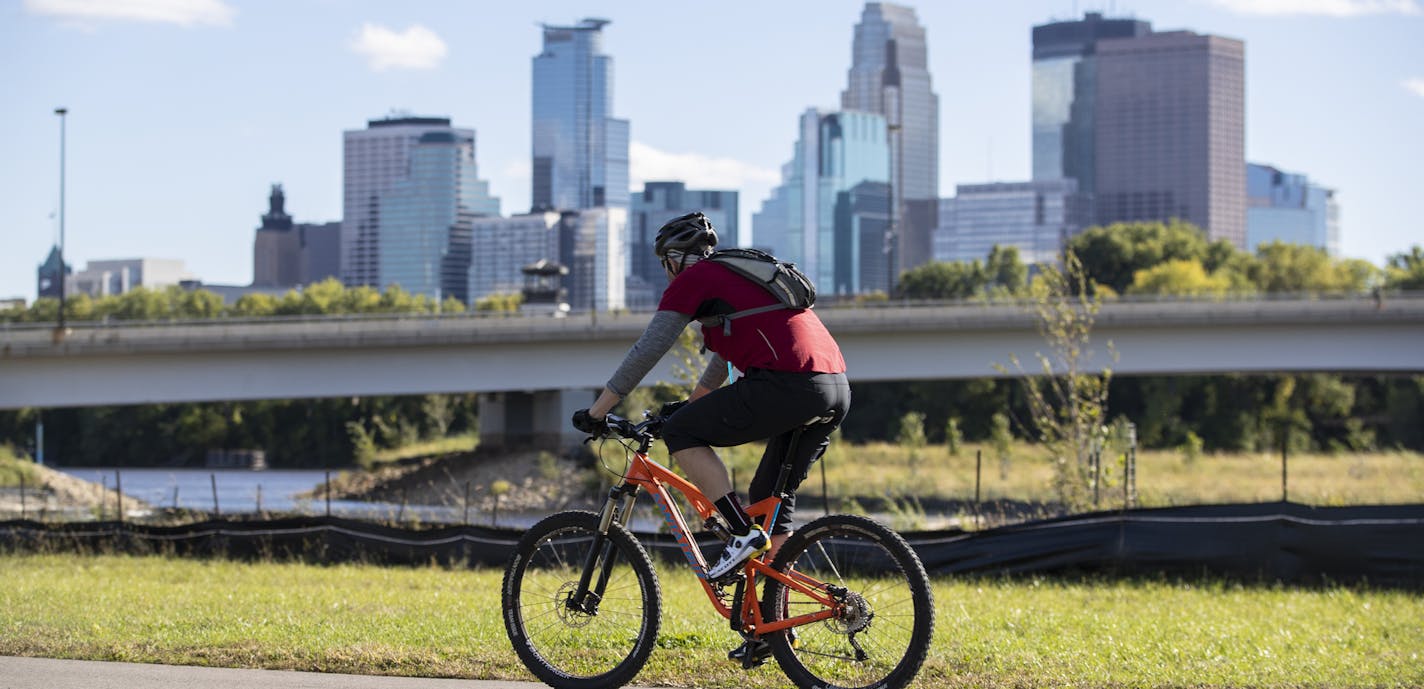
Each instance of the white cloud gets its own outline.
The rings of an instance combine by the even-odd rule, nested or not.
[[[351,43],[352,50],[366,57],[372,70],[383,71],[391,68],[404,69],[432,69],[438,67],[448,52],[445,42],[431,30],[421,25],[412,25],[400,33],[382,26],[367,23],[362,26],[359,34]]]
[[[1336,17],[1347,17],[1384,14],[1418,15],[1424,13],[1418,0],[1212,0],[1213,4],[1235,13],[1257,15],[1318,15]]]
[[[1424,97],[1424,78],[1411,78],[1403,81],[1402,85],[1407,89],[1420,97]]]
[[[634,188],[647,181],[684,181],[690,187],[702,189],[725,189],[764,188],[776,185],[780,180],[778,170],[758,167],[735,159],[706,156],[695,153],[669,153],[635,141],[630,143],[630,177]]]
[[[230,26],[236,11],[221,0],[25,0],[25,7],[31,13],[56,17],[68,21],[84,22],[110,20],[122,20],[178,24],[185,27],[200,25]]]

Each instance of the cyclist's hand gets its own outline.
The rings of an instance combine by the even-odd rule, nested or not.
[[[669,417],[682,407],[689,403],[687,399],[682,401],[664,403],[659,410],[659,416],[666,418]]]
[[[604,418],[595,418],[590,415],[587,409],[579,409],[572,415],[572,424],[574,428],[584,433],[597,437],[601,437],[607,433],[607,426]]]

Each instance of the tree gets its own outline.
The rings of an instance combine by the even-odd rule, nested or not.
[[[1409,252],[1403,252],[1389,256],[1386,266],[1386,286],[1394,289],[1411,290],[1424,290],[1424,248],[1418,245],[1414,245]]]
[[[994,245],[986,262],[985,271],[990,282],[991,289],[1000,291],[1007,295],[1017,295],[1023,293],[1027,284],[1028,268],[1022,263],[1017,247]]]
[[[1016,247],[994,245],[986,263],[977,259],[966,262],[930,262],[902,273],[898,287],[900,294],[910,299],[930,299],[939,300],[966,299],[980,295],[1003,296],[1021,294],[1025,288],[1028,270],[1021,261]]]
[[[1026,372],[1015,355],[1010,355],[1010,361],[1019,374],[1031,416],[1030,431],[1050,453],[1055,465],[1054,486],[1062,503],[1072,510],[1089,505],[1090,460],[1100,440],[1106,417],[1111,368],[1105,367],[1096,373],[1085,371],[1091,352],[1091,332],[1102,301],[1088,287],[1088,277],[1082,264],[1070,250],[1065,256],[1065,270],[1046,265],[1031,287],[1040,332],[1051,354],[1036,353],[1040,371],[1033,374]]]
[[[1137,270],[1126,293],[1140,295],[1221,296],[1231,291],[1232,280],[1221,272],[1209,274],[1197,259],[1173,259],[1153,267]]]
[[[494,293],[480,299],[475,302],[473,310],[477,312],[493,312],[510,313],[517,312],[522,302],[522,293]]]
[[[1132,285],[1136,272],[1173,260],[1197,260],[1209,272],[1216,270],[1236,252],[1230,244],[1223,241],[1209,242],[1202,231],[1191,223],[1175,220],[1169,223],[1155,222],[1116,223],[1105,227],[1093,227],[1069,240],[1068,250],[1080,259],[1086,277],[1085,286],[1100,283],[1122,294]]]
[[[1298,293],[1305,292],[1358,293],[1368,290],[1378,279],[1379,269],[1366,262],[1355,259],[1334,260],[1324,250],[1318,247],[1274,241],[1258,246],[1255,259],[1249,264],[1248,274],[1259,290],[1269,293]]]

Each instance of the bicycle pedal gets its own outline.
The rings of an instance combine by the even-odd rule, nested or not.
[[[740,569],[736,569],[725,574],[721,577],[713,580],[709,577],[708,581],[718,587],[725,587],[734,585],[740,583],[745,577],[744,572]]]
[[[727,653],[728,658],[739,662],[745,671],[764,665],[771,657],[770,645],[762,639],[749,639],[740,646]]]

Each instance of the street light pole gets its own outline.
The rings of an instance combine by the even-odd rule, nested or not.
[[[897,134],[901,129],[900,124],[887,124],[887,136],[891,169],[889,173],[888,196],[888,225],[886,231],[885,246],[887,275],[886,292],[887,298],[894,299],[897,268],[898,231],[896,225],[896,185],[899,169],[899,151]]]
[[[60,148],[60,192],[59,215],[59,247],[58,251],[59,263],[59,305],[58,328],[54,335],[56,341],[64,337],[66,329],[66,319],[65,315],[67,271],[64,255],[65,241],[65,195],[66,123],[67,107],[55,108],[54,113],[59,116],[61,125]]]

